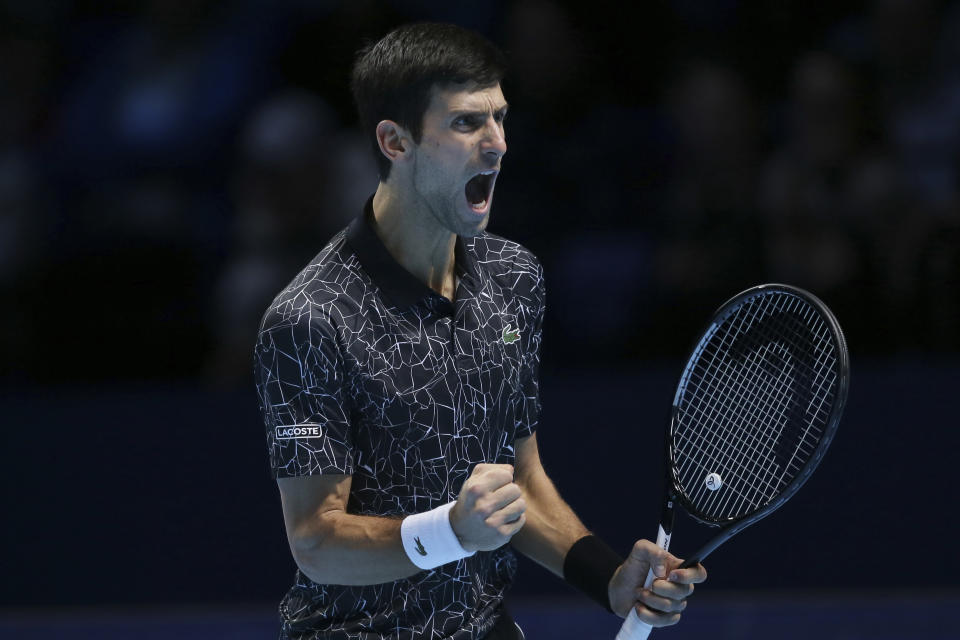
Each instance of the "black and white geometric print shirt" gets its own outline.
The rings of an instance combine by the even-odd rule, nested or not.
[[[456,499],[462,485],[478,463],[514,463],[514,441],[534,433],[539,416],[538,368],[545,293],[541,266],[534,255],[519,245],[486,232],[475,238],[456,238],[455,268],[459,279],[453,303],[411,276],[391,257],[371,226],[372,210],[369,200],[363,215],[338,234],[277,298],[265,313],[255,350],[255,375],[266,428],[271,469],[277,478],[322,474],[352,474],[347,510],[352,514],[397,517],[427,511]],[[298,571],[294,585],[281,602],[282,637],[312,639],[481,639],[496,622],[501,601],[516,572],[516,560],[508,545],[390,583],[365,586],[318,585]]]

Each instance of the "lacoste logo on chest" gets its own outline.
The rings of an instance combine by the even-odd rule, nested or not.
[[[512,330],[512,325],[508,324],[503,330],[502,335],[502,339],[505,344],[511,344],[517,341],[520,337],[520,333],[519,329]]]

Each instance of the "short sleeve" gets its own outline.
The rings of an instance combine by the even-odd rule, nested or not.
[[[261,410],[265,425],[271,470],[275,478],[322,474],[352,474],[354,467],[353,436],[349,417],[348,396],[345,392],[344,365],[335,332],[328,319],[319,314],[299,313],[290,318],[283,317],[282,305],[273,307],[264,318],[254,350],[255,377]]]
[[[539,384],[539,372],[543,322],[545,310],[545,287],[542,268],[539,263],[535,263],[535,267],[528,311],[530,315],[530,329],[526,333],[523,364],[520,374],[520,391],[517,403],[515,429],[515,437],[522,438],[533,434],[536,430],[540,417],[541,407]]]

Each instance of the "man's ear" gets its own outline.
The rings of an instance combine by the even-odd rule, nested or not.
[[[411,144],[408,132],[402,126],[391,120],[384,120],[378,123],[376,130],[376,135],[379,147],[381,151],[391,162],[395,163],[403,160],[410,149]]]

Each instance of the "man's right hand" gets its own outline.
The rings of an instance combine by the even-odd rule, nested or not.
[[[503,464],[478,464],[464,484],[453,508],[450,512],[450,523],[462,546],[467,551],[488,551],[504,546],[526,523],[526,507],[520,487],[514,481],[514,466]]]

